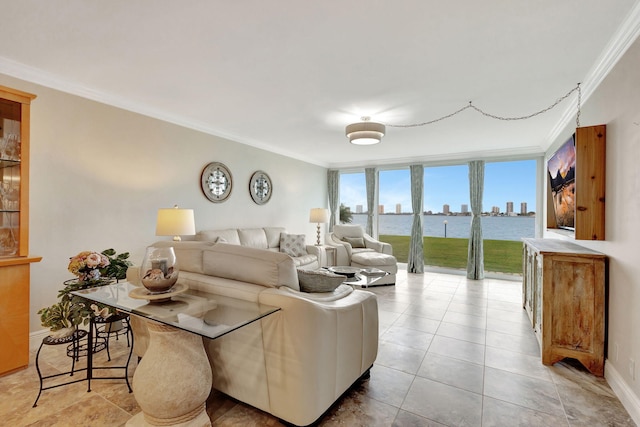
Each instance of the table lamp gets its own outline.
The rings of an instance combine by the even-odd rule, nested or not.
[[[192,209],[181,209],[176,205],[172,208],[162,208],[158,210],[156,228],[156,235],[161,236],[174,236],[172,241],[181,241],[181,235],[195,235],[195,230],[194,213]]]
[[[328,209],[322,208],[312,208],[310,212],[310,217],[309,221],[312,223],[317,223],[317,241],[316,245],[319,246],[321,245],[320,240],[320,223],[329,223],[329,213]]]

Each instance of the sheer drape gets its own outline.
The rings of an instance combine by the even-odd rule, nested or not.
[[[375,210],[375,197],[377,189],[376,188],[376,178],[377,168],[366,168],[365,171],[366,188],[367,198],[367,207],[368,211],[367,218],[366,233],[372,236],[376,237],[373,233],[373,222]]]
[[[333,231],[333,226],[337,223],[339,223],[339,209],[338,205],[339,201],[339,181],[340,179],[338,170],[329,170],[327,174],[328,178],[328,190],[329,208],[331,213],[329,225],[329,231]]]
[[[471,279],[484,279],[483,241],[481,222],[482,203],[484,180],[484,161],[471,161],[469,164],[469,177],[470,199],[472,214],[471,228],[468,246],[467,278]]]
[[[413,217],[407,268],[409,273],[424,273],[423,224],[423,187],[424,167],[421,165],[410,165],[411,181],[411,194]]]

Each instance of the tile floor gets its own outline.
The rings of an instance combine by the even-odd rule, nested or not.
[[[491,279],[471,282],[462,276],[429,272],[423,275],[407,274],[404,270],[399,273],[396,286],[370,288],[379,297],[380,331],[379,355],[369,379],[356,384],[319,421],[320,426],[609,426],[636,426],[604,380],[593,376],[566,361],[547,368],[540,363],[538,345],[521,305],[521,286],[519,282]],[[37,408],[31,408],[38,391],[38,380],[32,354],[32,363],[28,369],[0,378],[0,425],[17,426],[123,426],[129,417],[140,410],[122,380],[93,381],[91,394],[86,392],[86,382],[44,391]],[[214,391],[206,404],[213,426],[280,426],[280,422],[273,417]],[[55,349],[48,349],[52,353],[42,354],[44,375],[68,368],[69,358]],[[119,363],[125,358],[126,346],[120,341],[114,363]],[[137,364],[132,360],[131,371]]]

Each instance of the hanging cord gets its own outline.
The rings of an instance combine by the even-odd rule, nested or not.
[[[580,109],[581,97],[580,82],[572,89],[566,94],[558,99],[551,105],[541,110],[528,115],[515,117],[504,117],[488,113],[472,104],[472,101],[467,105],[454,112],[436,119],[425,122],[413,124],[393,124],[385,123],[385,126],[392,127],[406,128],[423,126],[435,123],[452,117],[470,108],[487,117],[498,120],[509,121],[524,120],[529,119],[544,113],[552,109],[567,98],[577,91],[578,95],[577,127],[579,127]]]

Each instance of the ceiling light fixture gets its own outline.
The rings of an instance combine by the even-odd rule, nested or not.
[[[345,133],[351,144],[360,145],[371,145],[379,143],[385,134],[385,125],[380,123],[371,122],[369,117],[362,117],[360,122],[347,125]]]

